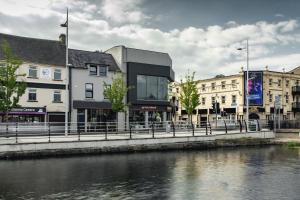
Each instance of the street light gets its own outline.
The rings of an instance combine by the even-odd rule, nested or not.
[[[246,60],[247,64],[246,73],[246,120],[247,132],[249,129],[249,81],[248,83],[249,79],[249,43],[247,38],[246,40],[246,47],[244,48],[238,48],[236,49],[240,51],[242,50],[246,50],[247,56]]]
[[[69,77],[68,58],[68,7],[67,9],[67,16],[66,21],[65,23],[60,25],[62,27],[66,28],[66,37],[65,41],[66,49],[66,64],[65,62],[66,68],[66,78],[65,101],[65,107],[66,105],[65,112],[65,135],[69,134],[68,133],[68,123],[69,105]]]

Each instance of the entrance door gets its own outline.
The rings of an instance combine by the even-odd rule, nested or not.
[[[78,109],[77,116],[77,121],[78,129],[83,130],[84,130],[85,124],[85,110],[83,109]]]

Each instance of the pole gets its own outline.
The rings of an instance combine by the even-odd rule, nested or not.
[[[246,75],[247,73],[246,78],[247,76],[246,81],[247,81],[246,84],[246,122],[247,130],[250,130],[248,129],[249,127],[249,81],[248,83],[249,79],[249,43],[247,38],[246,43],[247,41],[246,45],[247,55],[247,70]]]
[[[216,95],[215,104],[215,111],[216,125],[216,129],[217,127],[217,97]]]
[[[66,64],[65,62],[66,68],[66,82],[65,99],[65,107],[66,105],[65,114],[65,135],[69,134],[68,133],[68,118],[69,102],[69,76],[68,59],[68,25],[69,27],[68,20],[68,9],[67,7],[67,12],[66,29],[66,60]]]

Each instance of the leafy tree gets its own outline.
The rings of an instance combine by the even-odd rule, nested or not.
[[[200,99],[199,101],[200,94],[198,93],[197,84],[197,83],[194,79],[195,72],[193,72],[191,76],[189,73],[185,76],[185,81],[184,83],[181,79],[180,87],[181,85],[181,90],[179,98],[181,105],[186,111],[188,115],[190,123],[191,121],[192,123],[192,119],[193,109],[194,111],[199,104],[200,106]]]
[[[18,74],[17,71],[20,66],[22,63],[22,61],[14,55],[10,46],[7,41],[3,41],[1,45],[1,49],[3,54],[3,60],[1,61],[0,72],[0,111],[4,112],[5,114],[5,121],[9,120],[8,119],[8,114],[11,109],[20,106],[18,103],[21,96],[25,93],[26,85],[19,77],[23,77],[26,75],[24,74]]]
[[[123,112],[125,111],[127,106],[124,102],[123,100],[127,93],[130,88],[126,86],[122,75],[120,74],[116,77],[118,78],[113,79],[112,84],[110,85],[105,82],[104,83],[104,90],[103,95],[111,102],[112,106],[112,111],[115,112]]]

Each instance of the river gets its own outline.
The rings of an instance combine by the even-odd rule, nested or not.
[[[222,149],[203,151],[181,151],[126,154],[90,156],[28,160],[0,161],[0,199],[70,199],[74,200],[91,199],[120,199],[124,200],[139,199],[182,199],[186,200],[193,199],[209,200],[220,199],[228,200],[242,199],[256,200],[283,199],[296,200],[300,199],[300,150],[274,146],[264,147]]]

